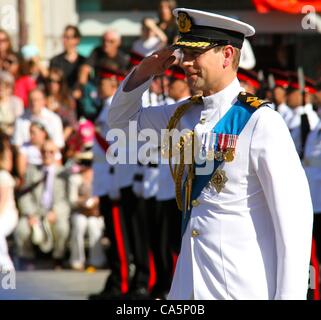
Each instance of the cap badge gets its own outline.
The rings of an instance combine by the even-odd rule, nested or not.
[[[178,27],[180,33],[186,33],[191,31],[192,23],[192,21],[188,14],[184,12],[180,12],[177,19]]]

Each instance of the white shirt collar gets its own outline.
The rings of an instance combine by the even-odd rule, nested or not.
[[[209,96],[203,98],[204,108],[205,110],[214,108],[218,109],[230,107],[235,101],[240,91],[242,91],[239,81],[236,77],[229,85],[222,90],[216,93]],[[226,110],[222,110],[220,111],[224,111]]]
[[[209,128],[223,116],[235,102],[240,91],[244,91],[240,85],[239,81],[236,77],[229,85],[222,90],[212,95],[203,98],[204,109],[202,111],[200,117],[201,122],[204,120],[206,124],[205,126]]]

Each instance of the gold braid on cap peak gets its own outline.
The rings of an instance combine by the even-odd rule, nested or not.
[[[209,42],[197,42],[181,41],[177,41],[175,44],[175,45],[182,46],[190,47],[195,48],[206,48],[212,44]]]
[[[184,159],[184,151],[186,145],[192,145],[192,158],[194,158],[194,132],[191,130],[186,133],[180,137],[180,142],[177,144],[176,149],[180,157],[180,161],[178,164],[172,165],[173,151],[172,130],[175,129],[178,123],[182,117],[190,107],[194,104],[199,104],[203,102],[201,96],[192,96],[188,102],[178,107],[169,121],[167,126],[167,130],[162,148],[162,154],[164,157],[168,156],[170,169],[173,180],[174,180],[176,196],[176,201],[179,209],[182,211],[183,207],[182,200],[182,181],[185,168]],[[186,186],[185,191],[185,212],[189,206],[191,194],[192,185],[192,181],[194,177],[194,163],[186,165],[188,166],[188,174]]]

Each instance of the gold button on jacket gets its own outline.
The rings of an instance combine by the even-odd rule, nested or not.
[[[193,229],[192,232],[192,237],[196,237],[199,236],[199,232],[197,230]]]
[[[193,200],[192,202],[192,206],[195,207],[196,207],[200,204],[198,200]]]

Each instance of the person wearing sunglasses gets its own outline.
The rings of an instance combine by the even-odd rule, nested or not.
[[[11,56],[13,56],[17,59],[17,56],[13,49],[12,42],[10,36],[6,30],[2,29],[0,29],[0,70],[4,70],[8,71],[8,66],[12,61]]]
[[[116,31],[112,30],[108,30],[103,34],[102,39],[102,45],[94,49],[88,58],[85,63],[81,68],[80,72],[79,79],[80,84],[85,85],[89,81],[89,77],[92,70],[94,70],[95,74],[94,82],[97,83],[99,82],[99,74],[101,69],[107,68],[117,70],[123,72],[127,71],[129,64],[129,56],[123,52],[122,52],[120,48],[122,40],[120,35]]]
[[[67,25],[64,30],[62,37],[63,47],[63,52],[53,57],[50,61],[50,69],[54,68],[58,68],[62,71],[67,83],[68,88],[72,90],[78,81],[78,76],[81,65],[85,62],[85,57],[78,53],[77,48],[80,42],[81,38],[81,34],[77,26],[71,25]]]
[[[64,140],[67,141],[70,137],[77,129],[76,102],[68,89],[68,86],[64,76],[64,72],[60,69],[53,66],[49,71],[49,75],[47,79],[45,88],[46,90],[47,105],[48,109],[56,113],[61,119],[63,124],[64,132]]]

